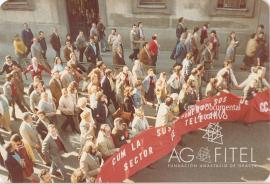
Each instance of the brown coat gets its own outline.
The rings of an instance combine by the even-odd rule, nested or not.
[[[70,54],[74,51],[70,49],[71,48],[65,47],[63,53],[64,51],[64,58],[67,60],[65,61],[69,61],[71,59],[70,56]]]
[[[152,61],[150,54],[150,51],[148,51],[148,55],[146,50],[147,49],[143,48],[140,50],[139,57],[140,62],[146,65],[151,65]]]
[[[247,44],[245,53],[246,53],[247,56],[251,57],[255,56],[256,52],[257,49],[259,45],[258,44],[255,38],[251,39],[250,39]]]
[[[60,98],[62,94],[61,89],[62,91],[62,87],[63,86],[59,85],[59,82],[60,82],[61,83],[60,79],[59,81],[58,83],[56,79],[52,78],[51,79],[49,82],[49,87],[53,98],[56,105],[56,107],[58,107],[59,101]]]

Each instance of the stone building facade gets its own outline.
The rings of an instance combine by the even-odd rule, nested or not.
[[[171,50],[176,41],[175,32],[178,17],[185,17],[187,28],[192,30],[194,26],[202,26],[205,22],[210,22],[210,30],[215,29],[220,39],[222,46],[220,50],[224,52],[224,43],[229,32],[234,31],[236,32],[240,41],[238,52],[243,53],[247,39],[251,33],[255,31],[258,24],[264,24],[267,37],[269,36],[269,5],[262,0],[168,0],[9,0],[0,7],[0,48],[3,43],[11,42],[14,35],[21,32],[24,22],[28,22],[34,33],[43,30],[48,37],[54,26],[58,27],[64,40],[66,33],[76,30],[81,29],[79,23],[85,16],[75,20],[73,14],[73,8],[77,6],[78,11],[85,11],[86,6],[90,7],[90,11],[95,17],[95,21],[101,20],[107,26],[107,32],[110,32],[110,28],[116,27],[123,37],[125,47],[129,48],[129,32],[132,24],[142,20],[147,38],[150,39],[153,33],[158,33],[159,41],[161,45],[161,50]],[[85,27],[86,33],[88,28]]]

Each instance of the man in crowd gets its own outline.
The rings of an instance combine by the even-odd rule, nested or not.
[[[27,50],[25,54],[26,56],[26,58],[31,51],[31,47],[33,38],[34,37],[32,32],[27,23],[22,24],[24,25],[24,29],[22,31],[21,36],[22,34],[22,39],[24,43],[27,48]]]
[[[54,27],[53,32],[50,37],[50,42],[52,46],[52,47],[56,53],[56,57],[60,57],[60,54],[61,44],[59,35],[58,30],[59,29],[55,28]]]

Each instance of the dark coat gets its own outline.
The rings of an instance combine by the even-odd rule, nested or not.
[[[106,98],[110,99],[110,96],[114,94],[114,92],[112,90],[109,79],[106,77],[105,77],[104,81],[103,79],[101,83],[101,87],[103,91],[103,93],[108,97]]]
[[[94,120],[98,123],[96,124],[100,124],[97,126],[101,126],[99,125],[106,123],[106,118],[107,120],[106,113],[106,109],[105,109],[106,107],[104,106],[104,102],[98,101],[97,106],[94,110],[93,108],[93,114]]]
[[[85,50],[84,53],[85,56],[88,62],[95,64],[96,64],[97,55],[96,54],[97,52],[98,54],[97,50],[96,53],[95,52],[92,46],[90,45],[92,44],[88,44],[88,45]]]
[[[22,32],[22,39],[24,43],[27,47],[30,47],[32,44],[33,34],[31,30],[32,29],[28,29],[28,31],[26,31],[25,28]]]
[[[39,42],[41,47],[43,51],[46,51],[47,50],[47,46],[45,38],[41,38],[43,39],[39,39]]]
[[[42,121],[42,120],[39,119],[36,124],[36,129],[41,139],[44,140],[48,133],[48,129],[47,128]]]
[[[176,47],[176,50],[174,58],[175,58],[177,64],[182,64],[182,62],[186,56],[187,52],[187,50],[185,44],[183,42],[179,42]]]
[[[23,169],[19,162],[13,158],[13,156],[9,154],[8,155],[5,161],[5,166],[8,171],[9,175],[9,178],[12,183],[22,183],[24,182]]]
[[[50,36],[50,42],[54,50],[59,50],[61,48],[61,44],[60,40],[59,35],[54,34],[56,33],[51,33],[53,34]]]
[[[181,36],[181,34],[185,31],[185,27],[181,24],[179,22],[176,28],[176,34],[177,40],[179,40]]]

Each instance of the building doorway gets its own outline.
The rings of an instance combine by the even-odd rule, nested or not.
[[[97,23],[99,20],[99,9],[98,0],[66,0],[67,2],[67,10],[69,22],[70,32],[72,39],[74,40],[78,34],[79,30],[83,31],[86,37],[90,36],[89,35],[89,31],[92,23],[93,22]]]

